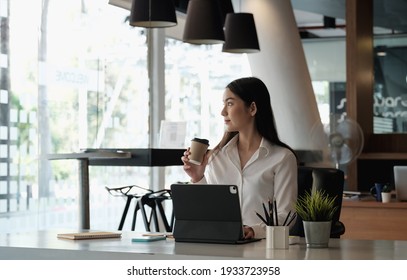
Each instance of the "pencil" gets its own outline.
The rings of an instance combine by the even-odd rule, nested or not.
[[[268,224],[268,223],[260,214],[256,212],[256,214],[267,226]]]
[[[275,222],[273,213],[273,209],[271,200],[269,197],[268,202],[269,215],[271,220],[270,222],[270,225],[273,226],[275,225]]]
[[[294,213],[287,224],[288,227],[295,218],[297,214],[298,213]]]
[[[284,221],[283,226],[285,226],[288,220],[291,213],[291,210],[290,210],[287,215]]]
[[[269,216],[271,215],[269,215],[265,206],[264,203],[262,203],[265,216],[266,221],[267,220],[266,224],[269,225],[271,225],[272,221],[272,217]]]
[[[277,208],[277,204],[276,200],[273,201],[274,205],[275,219],[275,225],[278,226],[278,217]]]

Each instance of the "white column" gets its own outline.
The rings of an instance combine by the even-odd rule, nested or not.
[[[242,2],[242,11],[253,13],[255,20],[261,52],[253,54],[247,54],[253,75],[263,80],[269,89],[277,127],[281,139],[295,149],[313,149],[310,132],[315,122],[320,122],[320,118],[302,45],[291,4],[288,0],[248,0]]]
[[[150,129],[149,138],[150,148],[156,148],[157,144],[158,136],[160,129],[161,120],[165,119],[165,58],[164,54],[165,40],[165,33],[163,29],[157,28],[145,29],[148,33],[148,60],[149,82],[149,89],[150,103],[149,107],[150,123],[149,125]],[[165,167],[151,167],[150,188],[156,190],[164,188],[165,176]]]

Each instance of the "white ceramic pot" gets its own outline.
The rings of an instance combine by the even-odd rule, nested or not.
[[[381,194],[382,198],[382,202],[385,203],[389,203],[391,200],[391,193],[389,192],[382,192]]]

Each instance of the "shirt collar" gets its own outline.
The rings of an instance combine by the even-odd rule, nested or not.
[[[260,145],[259,150],[265,153],[264,156],[268,156],[268,155],[270,152],[272,146],[270,142],[268,141],[263,137],[262,138]]]
[[[264,156],[267,156],[272,148],[272,144],[263,137],[262,138],[259,148],[259,152],[262,153],[264,152]],[[223,149],[227,149],[230,147],[234,147],[237,145],[238,135],[237,133],[226,145],[225,145]]]

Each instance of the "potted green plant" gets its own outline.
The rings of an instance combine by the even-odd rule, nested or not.
[[[383,203],[387,203],[391,201],[391,192],[393,188],[392,187],[390,184],[385,184],[382,189],[381,192],[382,201]]]
[[[328,247],[329,240],[333,215],[337,209],[335,202],[336,197],[331,197],[322,190],[317,189],[311,192],[307,192],[302,196],[298,198],[295,207],[297,214],[301,217],[303,221],[305,238],[307,247],[323,248]]]

